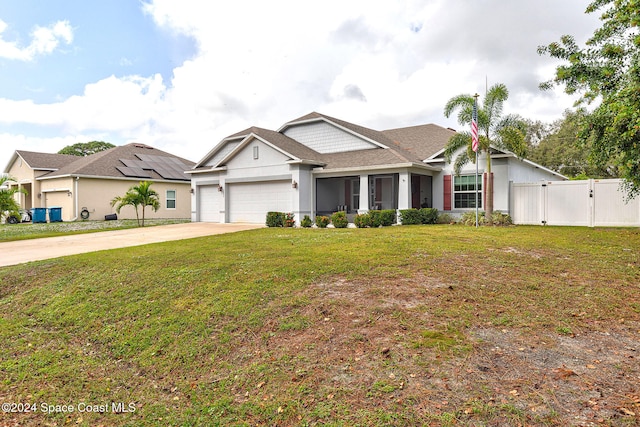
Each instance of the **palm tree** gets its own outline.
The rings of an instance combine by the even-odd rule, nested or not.
[[[477,120],[479,141],[478,156],[485,152],[486,162],[486,167],[485,171],[487,175],[486,185],[485,218],[491,219],[493,212],[493,183],[491,179],[491,159],[490,152],[492,148],[510,151],[522,158],[526,152],[525,125],[522,119],[516,115],[509,115],[502,117],[503,104],[508,99],[508,90],[504,84],[496,84],[487,90],[483,105],[478,105]],[[472,140],[471,133],[467,131],[457,133],[450,138],[444,152],[445,158],[449,163],[455,154],[454,172],[459,175],[462,167],[470,162],[475,162],[475,154],[472,149]],[[463,126],[470,126],[472,120],[473,108],[475,100],[475,96],[463,94],[452,98],[447,102],[444,112],[446,117],[450,117],[452,113],[458,109],[458,123]]]
[[[10,186],[4,186],[8,181],[16,182],[16,179],[6,174],[0,174],[0,219],[6,214],[9,216],[13,214],[19,217],[18,212],[20,208],[19,204],[15,201],[14,195],[18,193],[27,194],[26,189]]]
[[[134,206],[136,213],[138,224],[144,227],[145,217],[145,210],[146,206],[150,206],[156,212],[160,207],[159,197],[158,193],[149,187],[153,184],[148,181],[142,181],[136,186],[131,187],[124,196],[120,196],[114,197],[111,202],[111,206],[116,206],[116,212],[119,213],[122,207],[128,205]],[[141,223],[138,211],[138,206],[142,206],[142,216]]]

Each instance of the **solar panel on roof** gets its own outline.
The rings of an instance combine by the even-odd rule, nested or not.
[[[122,174],[128,177],[147,178],[151,178],[151,175],[147,172],[141,168],[137,167],[127,167],[119,166],[117,167],[116,167]]]
[[[147,178],[151,178],[152,176],[150,171],[154,171],[164,179],[185,180],[189,180],[183,172],[191,168],[179,159],[171,157],[142,154],[135,154],[139,160],[129,159],[119,159],[124,165],[116,168],[126,176],[130,177]]]

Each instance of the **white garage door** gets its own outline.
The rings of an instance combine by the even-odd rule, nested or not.
[[[218,185],[208,185],[204,186],[198,186],[198,197],[199,203],[198,209],[199,215],[199,221],[204,222],[220,222],[220,212],[222,204],[222,197],[218,189]]]
[[[290,180],[284,181],[268,181],[256,183],[236,183],[227,185],[228,190],[226,195],[229,199],[230,222],[265,223],[267,212],[271,211],[286,212],[291,212],[292,208],[292,189]]]

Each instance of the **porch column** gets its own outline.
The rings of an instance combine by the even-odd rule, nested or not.
[[[398,210],[408,209],[411,208],[411,175],[408,171],[404,171],[399,173],[398,196]]]
[[[358,212],[360,214],[365,213],[369,211],[369,182],[368,175],[360,175],[360,194]]]

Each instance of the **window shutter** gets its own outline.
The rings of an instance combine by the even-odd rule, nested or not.
[[[443,202],[443,210],[447,211],[451,211],[452,193],[452,175],[444,175],[443,178],[444,189]]]

